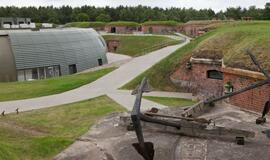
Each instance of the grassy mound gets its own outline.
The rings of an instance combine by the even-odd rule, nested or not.
[[[106,68],[108,69],[104,69],[92,72],[65,76],[54,78],[43,80],[32,81],[18,82],[4,83],[0,83],[0,101],[5,101],[31,98],[44,96],[61,93],[70,90],[77,88],[81,86],[92,82],[112,71],[116,68]]]
[[[102,37],[106,40],[118,40],[120,41],[120,45],[117,49],[116,52],[120,54],[123,54],[131,56],[140,56],[150,52],[167,46],[176,44],[180,43],[180,41],[163,36],[128,36],[110,35],[106,35]]]
[[[17,115],[15,114],[10,114],[0,118],[0,134],[1,138],[0,145],[0,160],[19,160],[24,159],[43,160],[47,160],[51,159],[75,141],[80,136],[88,131],[90,126],[91,126],[100,118],[109,113],[126,111],[125,109],[106,96],[102,96],[93,99],[65,105],[21,113]]]
[[[111,22],[106,25],[111,26],[124,26],[135,27],[139,26],[139,24],[135,22],[127,21],[114,21],[116,22]]]
[[[69,23],[65,25],[65,27],[69,27],[84,28],[101,28],[105,26],[107,24],[104,22],[71,22],[73,23]]]
[[[245,54],[245,49],[250,49],[254,54],[263,66],[266,69],[270,70],[270,22],[240,22],[231,24],[227,24],[217,29],[216,34],[210,37],[198,45],[194,51],[194,57],[205,58],[209,58],[217,56],[213,54],[218,52],[203,52],[206,50],[214,50],[218,51],[222,53],[221,57],[223,57],[225,65],[231,67],[251,70],[258,71],[257,67],[251,62],[250,57]]]
[[[207,33],[202,36],[195,39],[189,44],[179,49],[174,53],[157,64],[121,88],[126,89],[134,89],[143,77],[148,77],[152,86],[157,90],[164,90],[173,91],[177,90],[170,80],[170,76],[179,66],[185,57],[190,56],[193,52],[195,57],[206,58],[210,56],[217,56],[215,55],[210,55],[213,53],[221,53],[219,52],[202,52],[202,50],[217,50],[222,52],[224,59],[225,65],[233,67],[254,70],[258,70],[252,63],[249,57],[243,51],[248,48],[252,50],[252,51],[265,68],[270,69],[270,44],[269,46],[270,38],[270,21],[264,21],[258,22],[254,22],[240,22],[225,24]]]
[[[144,22],[142,25],[146,26],[151,25],[160,25],[173,26],[177,26],[181,23],[179,23],[175,21],[146,21],[148,22]]]

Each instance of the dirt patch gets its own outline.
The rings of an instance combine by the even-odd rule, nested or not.
[[[223,56],[224,56],[222,51],[217,49],[210,50],[208,49],[202,49],[200,50],[196,50],[192,53],[192,57],[197,58],[204,58],[208,59],[219,60],[223,58]]]
[[[3,128],[7,128],[11,130],[16,130],[16,132],[20,132],[31,135],[38,136],[45,135],[46,133],[36,130],[32,128],[29,128],[25,126],[22,126],[12,122],[0,122],[0,126],[5,127]]]

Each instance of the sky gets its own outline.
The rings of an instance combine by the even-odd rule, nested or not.
[[[270,1],[268,0],[0,0],[0,6],[17,6],[21,7],[22,6],[47,6],[52,5],[56,7],[58,7],[64,5],[69,5],[75,7],[85,5],[93,5],[99,7],[109,6],[114,7],[121,5],[128,6],[133,6],[142,5],[154,7],[170,8],[171,7],[184,7],[188,8],[192,7],[196,9],[209,8],[211,8],[216,11],[223,10],[224,10],[229,7],[237,7],[239,6],[244,7],[248,7],[254,5],[259,8],[263,8],[266,3]]]

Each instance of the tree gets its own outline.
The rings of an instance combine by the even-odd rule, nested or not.
[[[265,8],[264,15],[265,19],[270,20],[270,3],[266,3]]]
[[[242,16],[242,11],[241,7],[235,8],[234,8],[230,7],[232,8],[227,8],[226,12],[225,13],[226,17],[229,18],[233,18],[235,20],[240,20]]]
[[[76,20],[81,22],[85,21],[89,21],[89,16],[85,13],[80,13],[76,16]]]
[[[96,21],[105,22],[110,22],[111,20],[111,19],[110,15],[106,14],[102,14],[104,13],[100,14],[100,15],[96,17]]]

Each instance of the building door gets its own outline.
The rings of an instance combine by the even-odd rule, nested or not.
[[[69,74],[72,74],[77,73],[77,69],[76,64],[71,64],[73,65],[69,65]]]
[[[111,27],[111,33],[116,33],[116,27]]]
[[[153,28],[151,27],[149,27],[148,31],[151,35],[153,32]]]
[[[98,64],[99,66],[103,65],[103,63],[102,59],[98,59]]]

